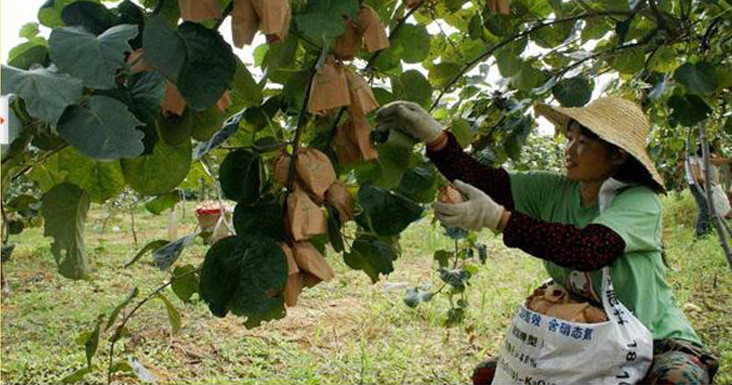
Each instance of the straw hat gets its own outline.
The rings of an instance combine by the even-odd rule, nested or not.
[[[663,191],[664,187],[663,180],[655,168],[646,150],[645,142],[650,130],[650,123],[638,105],[628,100],[615,96],[610,96],[597,99],[584,107],[557,107],[542,103],[536,104],[535,109],[537,114],[545,116],[560,130],[565,130],[571,118],[575,120],[604,140],[624,150],[640,162],[650,174],[653,179]]]

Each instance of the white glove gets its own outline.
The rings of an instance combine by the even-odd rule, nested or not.
[[[428,144],[436,141],[440,136],[442,128],[441,124],[431,117],[429,113],[419,105],[415,103],[407,101],[395,101],[385,105],[378,110],[376,118],[377,124],[375,130],[378,132],[387,132],[392,129],[397,129],[420,141]]]
[[[435,216],[445,225],[458,227],[469,230],[479,230],[485,226],[497,232],[502,213],[505,211],[504,207],[498,204],[485,193],[471,185],[458,180],[454,180],[454,184],[457,189],[462,192],[466,199],[461,203],[454,204],[435,202],[433,205]]]

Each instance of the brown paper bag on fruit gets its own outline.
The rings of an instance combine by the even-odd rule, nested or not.
[[[217,108],[222,112],[226,112],[225,111],[228,107],[232,105],[231,93],[228,89],[222,95],[216,104]]]
[[[408,9],[409,7],[410,9],[415,7],[422,3],[423,0],[405,0],[404,3]]]
[[[330,56],[322,67],[318,69],[312,81],[308,110],[314,114],[324,114],[331,109],[344,106],[348,106],[351,102],[345,70],[340,64],[336,63],[334,57]]]
[[[136,73],[150,71],[154,70],[154,68],[145,57],[143,48],[138,48],[130,53],[127,58],[127,64],[130,65],[130,72],[134,74]]]
[[[290,165],[290,154],[284,153],[277,157],[274,162],[274,171],[273,173],[274,179],[279,185],[285,187],[286,183]]]
[[[352,130],[350,131],[351,139],[359,149],[363,160],[369,160],[378,159],[379,154],[371,141],[371,129],[365,117],[358,114],[351,114]]]
[[[509,0],[487,0],[487,5],[491,13],[494,14],[498,13],[506,15],[510,14]]]
[[[175,84],[167,79],[166,81],[166,87],[164,96],[163,100],[161,104],[161,109],[164,115],[175,114],[173,115],[181,116],[186,107],[186,103]]]
[[[283,295],[286,305],[290,307],[297,305],[297,300],[303,288],[303,282],[301,274],[294,257],[292,249],[288,245],[281,243],[280,245],[285,255],[288,268],[288,277],[283,291]]]
[[[260,26],[259,30],[267,36],[267,43],[276,43],[286,40],[291,21],[291,12],[289,0],[250,0],[253,4],[256,12],[260,20]]]
[[[351,100],[350,107],[352,114],[359,114],[364,116],[369,112],[379,107],[371,88],[365,80],[351,69],[346,69],[346,77],[350,98]]]
[[[221,17],[221,12],[219,0],[178,0],[181,17],[184,21],[200,22],[211,19],[217,19]]]
[[[344,60],[351,60],[358,54],[362,41],[362,35],[360,35],[358,30],[357,21],[350,18],[344,18],[344,26],[345,32],[337,40],[334,49],[334,55],[338,58]]]
[[[316,149],[312,148],[299,148],[296,164],[297,176],[305,188],[314,194],[322,201],[327,190],[336,179],[335,171],[328,156]]]
[[[359,34],[363,36],[366,47],[369,52],[374,52],[389,47],[390,43],[385,31],[385,27],[377,13],[370,7],[366,6],[362,6],[359,11],[358,30]]]
[[[348,188],[344,183],[338,180],[331,185],[326,193],[326,201],[338,211],[340,221],[343,223],[353,219],[354,217],[355,206],[353,198],[350,193]]]
[[[353,125],[350,120],[338,126],[334,139],[336,154],[341,165],[358,164],[361,160],[361,155],[359,147],[351,138],[351,131],[353,131]]]
[[[252,0],[233,0],[233,8],[231,13],[232,17],[232,34],[235,47],[241,48],[245,45],[251,44],[257,31],[259,28],[259,18],[252,2]]]
[[[288,225],[293,238],[297,241],[301,241],[306,240],[313,236],[326,233],[327,231],[327,220],[325,214],[322,209],[313,202],[305,191],[296,187],[292,193],[290,193],[287,199],[287,213]]]
[[[300,270],[311,274],[322,281],[327,281],[333,278],[334,274],[331,268],[325,259],[315,247],[310,242],[297,242],[294,247],[294,257]]]

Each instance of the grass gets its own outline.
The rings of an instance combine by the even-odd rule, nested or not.
[[[426,283],[439,284],[431,256],[436,249],[449,247],[450,242],[430,221],[422,220],[403,233],[402,254],[392,275],[373,286],[364,273],[350,270],[335,253],[327,256],[338,277],[304,292],[298,305],[288,310],[288,317],[253,330],[244,329],[241,319],[230,316],[221,320],[211,315],[204,303],[181,304],[170,290],[165,291],[183,315],[183,326],[177,334],[172,334],[162,301],[151,301],[129,323],[130,336],[118,345],[119,358],[134,356],[157,376],[160,383],[315,384],[466,384],[476,363],[496,353],[516,305],[546,276],[539,261],[502,245],[501,240],[484,231],[480,240],[488,245],[489,258],[468,288],[469,309],[462,327],[447,329],[441,326],[449,305],[442,295],[414,310],[402,304],[403,287]],[[31,229],[12,241],[19,245],[6,269],[13,292],[2,302],[2,384],[52,384],[86,363],[83,348],[74,341],[80,332],[91,328],[98,314],[108,314],[133,286],[139,287],[143,297],[164,282],[168,276],[147,263],[149,256],[130,268],[121,267],[136,252],[128,215],[108,218],[102,207],[94,207],[87,225],[87,245],[94,272],[90,280],[73,282],[57,275],[48,244],[40,229]],[[722,365],[716,383],[732,385],[732,276],[715,237],[693,243],[692,232],[694,211],[693,200],[686,194],[664,198],[666,226],[664,235],[670,264],[669,279],[675,288],[678,300],[704,341],[720,355]],[[137,211],[136,220],[140,245],[166,236],[166,219]],[[206,250],[199,240],[182,255],[180,263],[200,263]],[[188,205],[179,234],[193,231],[195,220]],[[108,344],[105,340],[93,362],[105,368]],[[90,385],[107,382],[102,369],[84,378]],[[138,383],[132,375],[114,376],[115,383]]]

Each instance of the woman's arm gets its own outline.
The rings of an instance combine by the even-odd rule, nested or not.
[[[493,200],[507,209],[512,210],[514,206],[511,191],[509,174],[504,169],[487,167],[482,165],[463,151],[452,133],[443,133],[446,137],[446,142],[438,149],[432,149],[428,146],[427,155],[433,162],[441,173],[450,181],[457,179],[474,186],[488,194]]]
[[[591,224],[581,229],[571,225],[552,223],[536,219],[516,211],[512,211],[508,217],[503,234],[504,244],[509,247],[516,247],[534,256],[554,263],[560,266],[581,271],[593,271],[608,265],[624,254],[625,242],[617,233],[608,227],[600,224]]]

